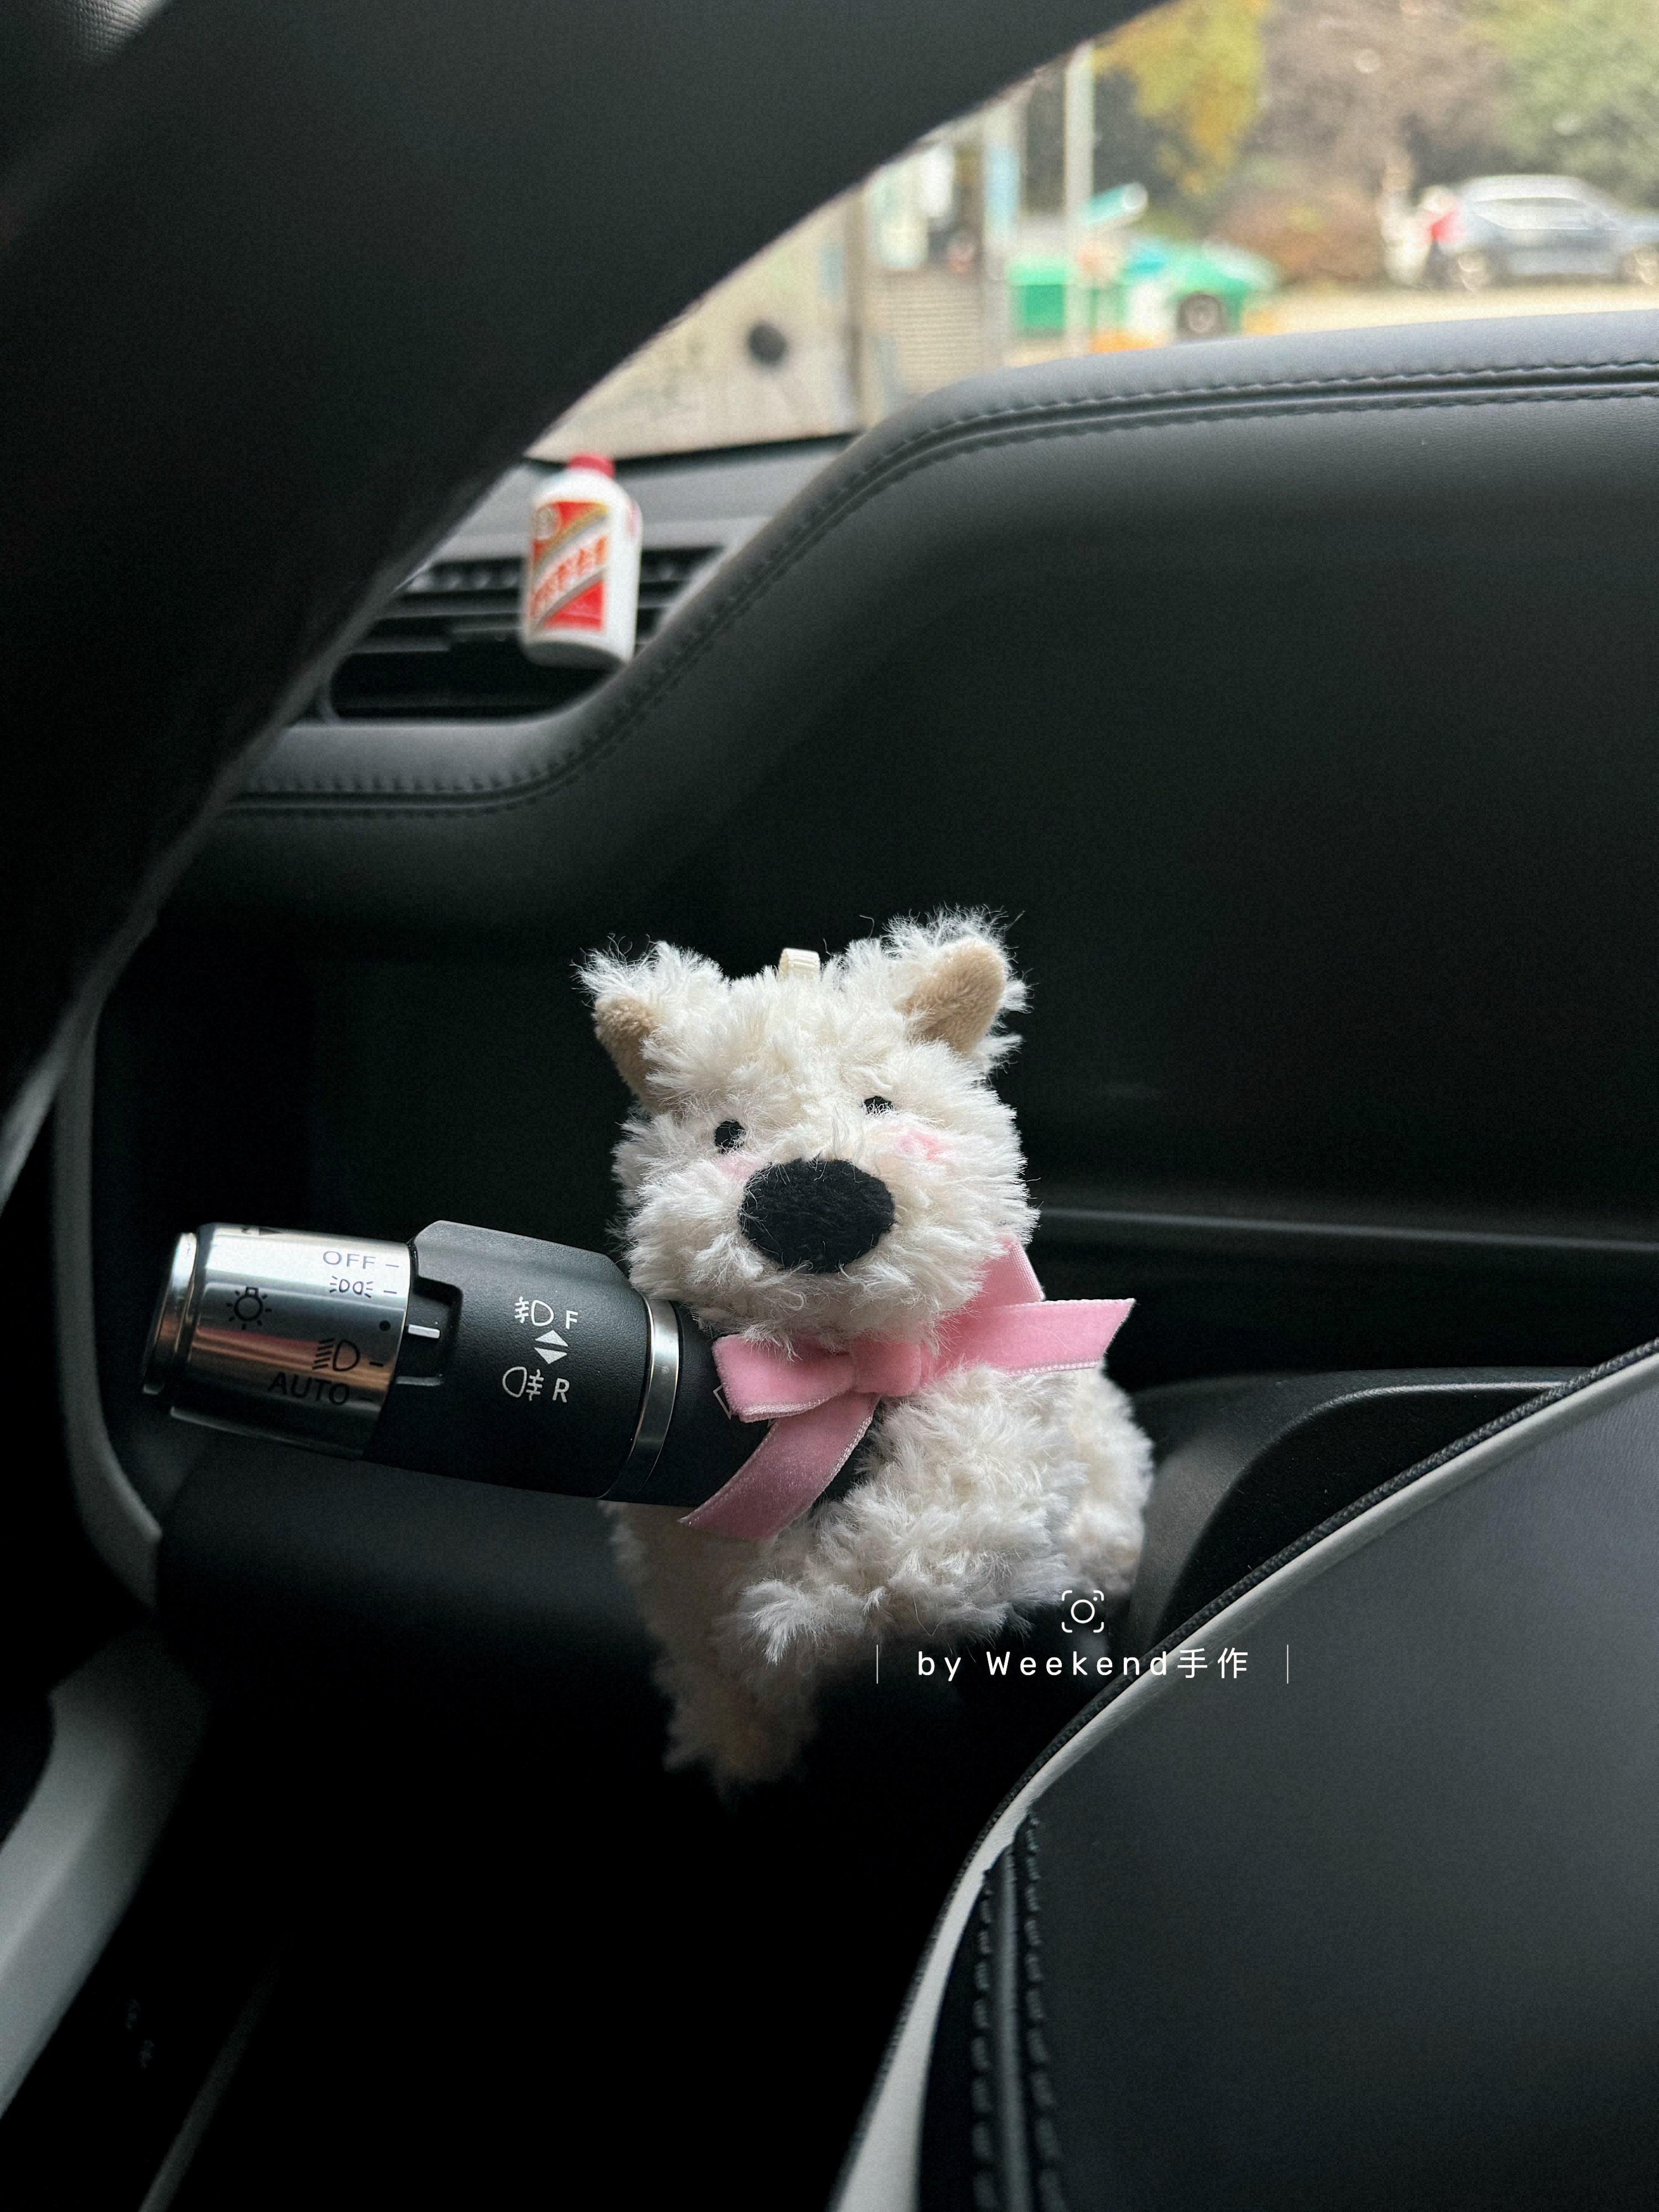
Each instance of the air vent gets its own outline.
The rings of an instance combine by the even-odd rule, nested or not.
[[[335,673],[316,710],[325,719],[499,719],[538,714],[564,704],[602,679],[598,672],[540,666],[526,659],[517,644],[522,562],[519,558],[440,558],[416,574]],[[638,633],[641,642],[651,636],[693,577],[720,550],[714,547],[647,548],[642,552]]]

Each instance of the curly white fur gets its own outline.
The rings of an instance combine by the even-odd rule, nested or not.
[[[986,1079],[1013,1044],[999,1024],[1025,1000],[992,927],[980,916],[948,915],[854,944],[816,977],[773,973],[727,981],[711,962],[661,944],[640,963],[596,954],[584,969],[600,1033],[642,1096],[616,1155],[627,1206],[629,1278],[642,1292],[688,1304],[705,1327],[787,1346],[802,1339],[834,1347],[867,1333],[931,1344],[943,1319],[965,1304],[1011,1237],[1024,1241],[1033,1224],[1013,1117]],[[658,1675],[672,1704],[670,1765],[705,1764],[720,1784],[769,1779],[787,1768],[811,1733],[816,1685],[866,1662],[873,1642],[986,1640],[1080,1582],[1114,1595],[1127,1589],[1138,1558],[1151,1453],[1122,1395],[1101,1372],[1019,1375],[965,1365],[881,1409],[857,1485],[761,1544],[686,1528],[672,1508],[617,1507],[617,1553],[663,1652]],[[744,1237],[738,1218],[747,1182],[761,1168],[804,1158],[848,1159],[887,1184],[895,1219],[872,1250],[831,1274],[777,1267]],[[961,1013],[951,978],[963,969],[992,991],[977,1018]],[[714,1132],[734,1121],[742,1139],[718,1150]]]

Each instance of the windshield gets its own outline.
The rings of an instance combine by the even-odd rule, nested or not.
[[[573,408],[532,450],[550,459],[592,447],[623,458],[852,434],[927,391],[985,368],[1203,337],[1659,302],[1659,3],[1639,0],[1175,0],[1054,61],[823,208],[726,280]]]

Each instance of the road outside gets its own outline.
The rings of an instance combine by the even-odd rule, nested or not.
[[[1480,292],[1395,288],[1296,287],[1279,294],[1252,319],[1253,330],[1294,332],[1500,317],[1659,308],[1659,288],[1612,283],[1574,284],[1542,283],[1494,286]]]

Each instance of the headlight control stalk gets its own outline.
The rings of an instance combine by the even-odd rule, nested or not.
[[[406,1244],[215,1223],[179,1237],[145,1349],[143,1387],[177,1418],[240,1433],[276,1437],[307,1449],[486,1482],[689,1509],[714,1494],[757,1445],[759,1432],[725,1413],[708,1340],[682,1309],[641,1296],[605,1256],[556,1244],[441,1220]]]

